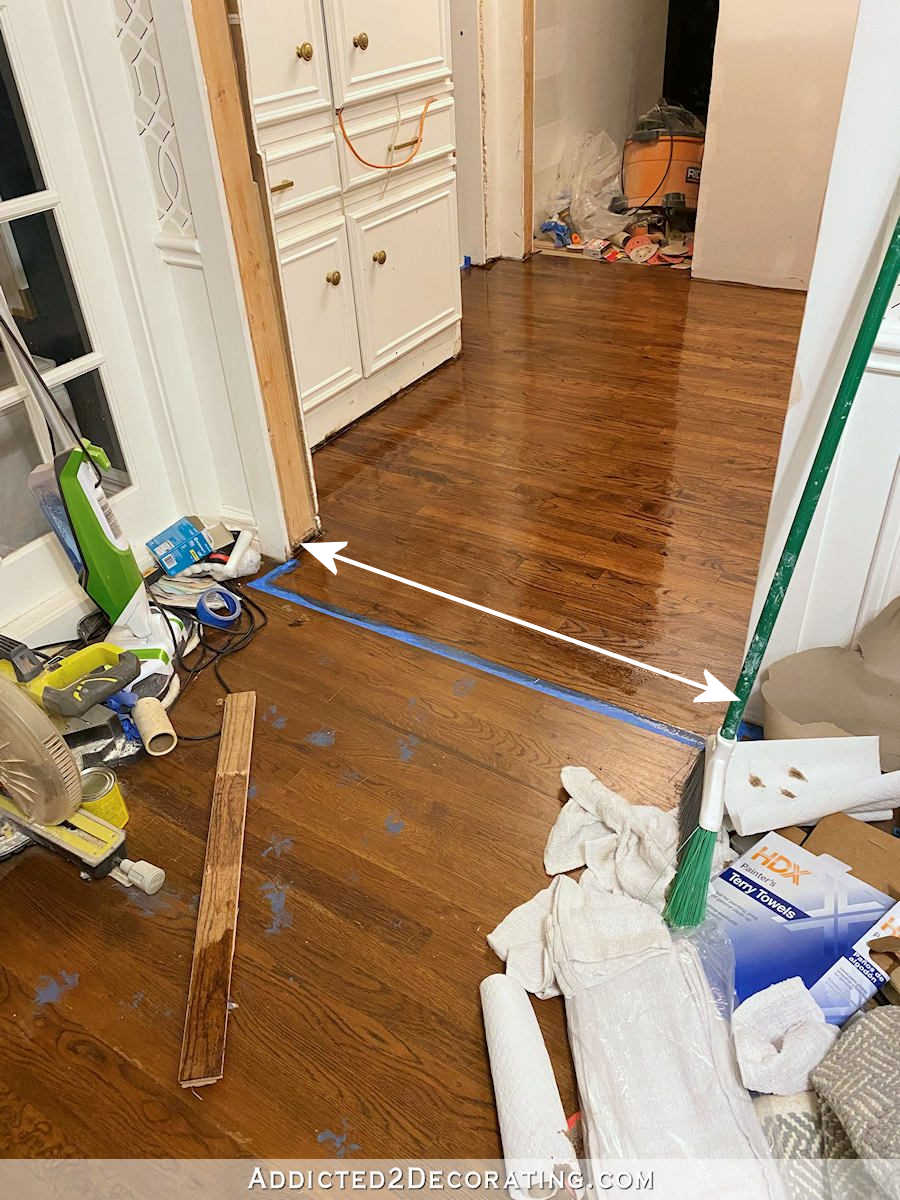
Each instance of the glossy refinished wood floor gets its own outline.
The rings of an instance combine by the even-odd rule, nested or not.
[[[583,763],[635,801],[672,805],[693,751],[678,742],[273,596],[262,598],[271,623],[249,650],[224,666],[233,687],[259,693],[256,725],[224,1080],[194,1096],[176,1078],[216,752],[216,743],[182,743],[173,755],[122,772],[131,812],[129,851],[166,867],[168,882],[155,898],[107,882],[87,885],[62,861],[34,848],[0,866],[0,1145],[5,1156],[497,1156],[499,1143],[478,998],[478,981],[499,967],[483,940],[498,919],[545,884],[541,851],[559,806],[559,767]],[[676,273],[540,257],[464,277],[465,354],[319,451],[315,459],[326,538],[348,540],[350,556],[697,679],[705,666],[731,683],[740,660],[802,307],[800,295],[693,282]],[[709,730],[722,710],[697,711],[689,690],[353,571],[332,577],[310,559],[277,582],[289,590],[690,730]],[[203,678],[177,704],[173,717],[182,733],[202,733],[219,720],[215,680]],[[537,1003],[568,1111],[575,1103],[560,1003]]]

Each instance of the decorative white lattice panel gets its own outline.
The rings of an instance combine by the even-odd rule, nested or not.
[[[165,234],[194,238],[194,227],[190,203],[155,30],[150,0],[114,0],[117,23],[117,36],[132,87],[137,130],[145,150],[156,199],[160,228]]]

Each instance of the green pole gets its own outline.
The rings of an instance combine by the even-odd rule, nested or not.
[[[898,218],[872,293],[851,351],[789,532],[741,669],[735,692],[738,699],[730,704],[721,728],[722,737],[734,740],[793,573],[835,456],[883,317],[900,271],[900,218]]]

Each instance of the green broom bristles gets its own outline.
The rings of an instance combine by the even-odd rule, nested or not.
[[[685,846],[676,872],[668,891],[663,917],[668,925],[675,928],[692,928],[702,923],[706,915],[708,891],[714,853],[718,835],[697,825]]]

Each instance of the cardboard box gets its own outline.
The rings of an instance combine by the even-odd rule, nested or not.
[[[212,540],[190,519],[185,516],[151,539],[145,544],[167,575],[173,576],[207,557],[213,549]]]
[[[895,899],[900,899],[900,839],[840,812],[821,819],[804,843],[804,849],[814,854],[829,854],[847,864],[853,875]]]

